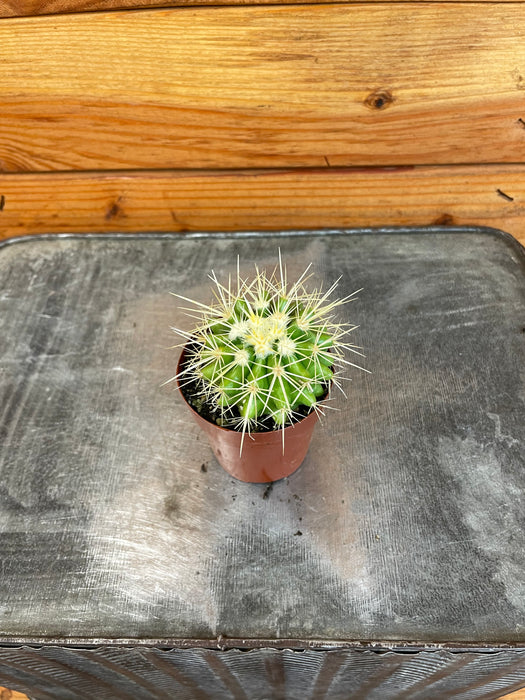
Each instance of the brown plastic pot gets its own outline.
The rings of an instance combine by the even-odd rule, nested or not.
[[[315,425],[318,419],[317,413],[314,411],[298,422],[284,429],[284,451],[283,447],[283,431],[254,432],[243,436],[241,432],[219,426],[205,419],[188,404],[177,380],[179,391],[195,420],[206,434],[215,456],[220,464],[230,475],[244,482],[259,483],[267,483],[287,477],[297,470],[306,456]],[[182,351],[177,368],[178,374],[184,360],[185,350]]]

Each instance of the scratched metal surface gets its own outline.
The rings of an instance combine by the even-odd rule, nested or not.
[[[309,646],[314,641],[380,643],[391,649],[404,643],[458,645],[464,649],[511,644],[525,647],[525,555],[524,500],[525,377],[524,250],[504,235],[476,230],[396,231],[284,235],[69,237],[29,238],[0,248],[0,636],[3,643],[131,641],[178,644],[177,640],[237,639],[249,644]],[[271,488],[236,482],[223,472],[171,386],[160,387],[174,372],[176,358],[170,326],[186,323],[170,290],[206,301],[210,267],[221,277],[234,270],[239,253],[243,269],[274,264],[279,246],[292,277],[313,260],[316,272],[328,282],[342,275],[341,295],[363,286],[359,301],[345,307],[349,320],[361,326],[354,337],[366,350],[370,375],[353,371],[347,399],[336,395],[333,410],[317,428],[307,460],[297,473]]]

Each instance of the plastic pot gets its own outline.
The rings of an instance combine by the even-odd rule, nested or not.
[[[205,419],[187,403],[178,381],[177,383],[179,391],[195,420],[205,433],[219,464],[232,476],[244,482],[259,483],[267,483],[287,477],[297,470],[306,456],[315,425],[319,419],[315,410],[298,422],[284,429],[284,444],[283,440],[283,430],[247,433],[243,436],[241,432],[219,426]],[[179,373],[185,357],[185,351],[183,348],[176,372]]]

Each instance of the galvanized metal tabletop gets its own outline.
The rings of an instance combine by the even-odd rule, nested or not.
[[[196,648],[439,649],[471,651],[525,648],[525,258],[523,249],[507,235],[492,230],[451,228],[195,235],[49,236],[6,241],[0,248],[0,638],[1,644],[122,645]],[[291,279],[313,261],[315,273],[328,284],[341,275],[340,295],[362,288],[359,300],[344,307],[345,320],[360,325],[353,337],[366,350],[368,374],[352,370],[346,398],[339,394],[316,431],[305,463],[294,475],[270,487],[236,482],[221,469],[172,385],[160,386],[174,374],[178,354],[170,326],[190,327],[171,291],[208,302],[210,269],[223,278],[235,272],[238,255],[243,272],[276,265],[279,248]]]

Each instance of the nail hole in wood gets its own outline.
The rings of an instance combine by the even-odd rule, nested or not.
[[[525,127],[525,120],[521,118],[518,118],[517,123],[521,125],[524,129]]]

